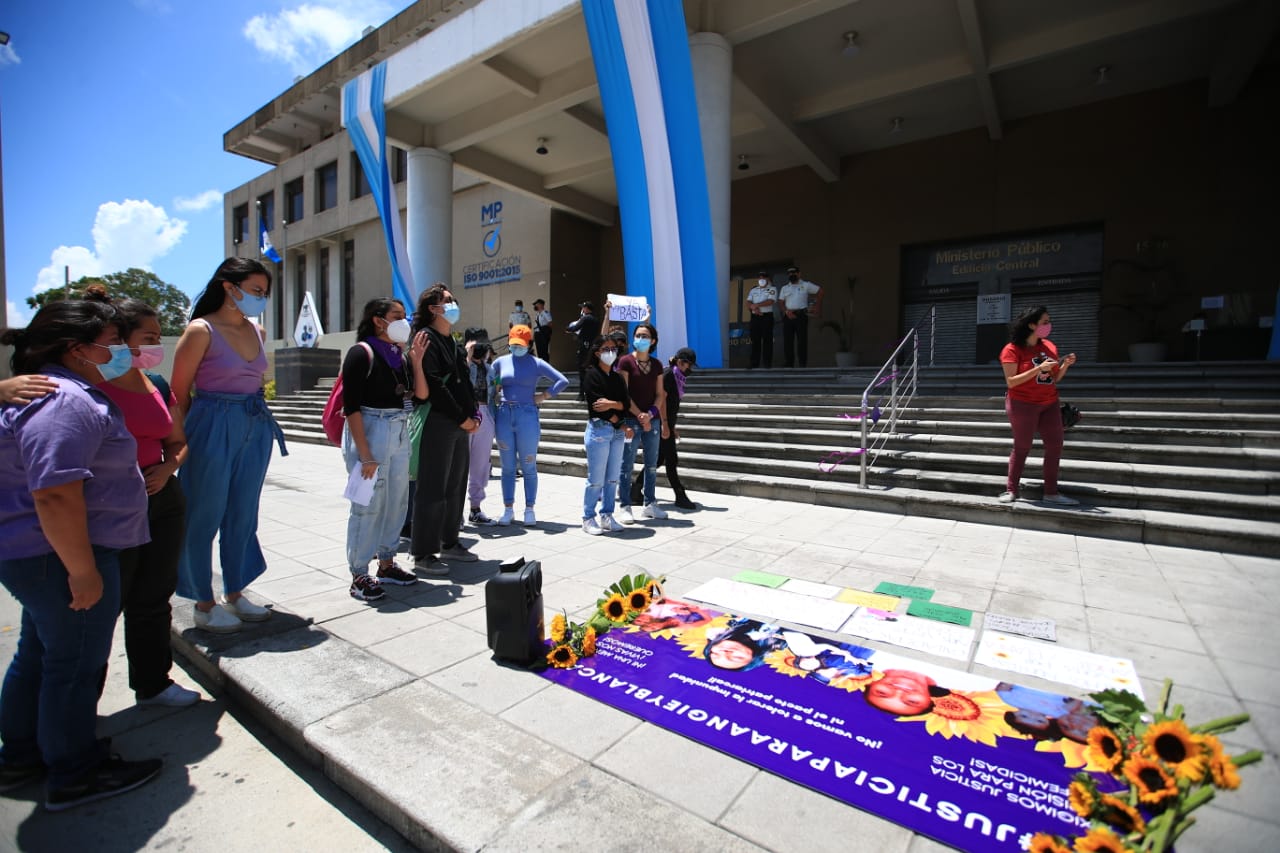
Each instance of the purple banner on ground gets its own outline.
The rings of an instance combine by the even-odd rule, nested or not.
[[[632,625],[612,630],[597,641],[597,653],[566,670],[548,669],[544,677],[774,773],[952,845],[971,850],[1021,850],[1031,835],[1040,830],[1070,836],[1088,828],[1069,806],[1066,789],[1074,773],[1088,768],[1083,741],[1096,719],[1079,699],[1052,694],[747,619],[736,618],[693,604],[669,599],[655,603]]]

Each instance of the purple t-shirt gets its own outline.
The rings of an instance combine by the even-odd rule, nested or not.
[[[101,392],[61,366],[45,365],[41,371],[59,384],[59,390],[22,406],[7,404],[0,406],[0,542],[4,543],[3,558],[14,559],[50,554],[54,549],[44,536],[35,510],[34,491],[83,480],[90,542],[95,546],[122,549],[150,542],[146,488],[137,464],[137,447],[118,408]]]

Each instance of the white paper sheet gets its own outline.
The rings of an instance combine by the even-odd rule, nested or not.
[[[843,587],[792,578],[785,583],[779,588],[785,591],[823,599],[833,599],[842,591]]]
[[[753,615],[769,620],[781,620],[834,632],[849,618],[855,608],[851,605],[771,588],[716,577],[681,597],[692,598],[736,614]]]
[[[1056,641],[1056,624],[1054,620],[1048,619],[1033,619],[993,613],[986,613],[983,618],[983,626],[984,630],[1010,634],[1014,634],[1052,641]]]
[[[860,606],[841,627],[840,632],[858,637],[876,640],[946,658],[967,662],[976,633],[972,628],[900,614],[896,614]]]
[[[362,475],[362,466],[357,464],[352,469],[343,493],[343,497],[360,506],[368,506],[371,501],[377,479],[376,469],[374,476],[365,480]]]
[[[984,631],[973,662],[1002,670],[1039,677],[1050,681],[1076,686],[1092,692],[1110,688],[1126,690],[1144,699],[1138,675],[1132,661],[1054,645],[992,631]]]

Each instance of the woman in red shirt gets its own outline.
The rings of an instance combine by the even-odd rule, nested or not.
[[[1052,328],[1047,307],[1039,306],[1023,312],[1010,326],[1010,343],[1003,348],[999,358],[1007,382],[1006,411],[1014,435],[1014,446],[1009,458],[1006,490],[997,499],[1002,503],[1011,503],[1018,498],[1021,475],[1035,435],[1039,431],[1044,449],[1043,472],[1044,502],[1064,506],[1076,506],[1079,501],[1058,493],[1058,473],[1063,441],[1063,426],[1059,409],[1057,384],[1076,360],[1074,352],[1059,360],[1057,348],[1048,338]]]

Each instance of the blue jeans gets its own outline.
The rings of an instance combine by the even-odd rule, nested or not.
[[[4,763],[23,764],[42,761],[49,767],[49,787],[54,790],[71,784],[107,757],[106,747],[96,736],[98,693],[120,607],[119,551],[93,547],[95,562],[103,582],[103,597],[89,610],[72,611],[67,571],[56,554],[0,561],[0,581],[23,607],[18,645],[0,691],[0,758]]]
[[[660,447],[662,422],[659,417],[653,416],[650,431],[645,432],[636,420],[629,418],[625,422],[631,426],[635,433],[633,440],[626,445],[622,461],[618,491],[618,504],[624,507],[631,506],[631,488],[637,445],[641,445],[644,456],[643,496],[645,505],[655,503],[657,466]]]
[[[601,511],[606,514],[613,514],[615,502],[614,498],[618,482],[624,447],[624,432],[620,429],[615,429],[612,424],[593,418],[588,421],[584,437],[587,460],[587,482],[584,494],[583,519],[595,518],[597,504],[601,505]]]
[[[410,447],[408,433],[408,413],[402,409],[380,409],[361,407],[360,413],[371,458],[378,462],[372,499],[367,506],[351,503],[347,529],[347,560],[352,575],[368,575],[368,564],[375,556],[381,560],[392,560],[395,555],[408,501]],[[361,462],[348,425],[343,431],[342,450],[348,473]]]
[[[515,497],[516,471],[518,465],[523,475],[525,503],[526,507],[534,507],[537,498],[538,480],[536,464],[536,455],[541,432],[538,406],[534,404],[517,404],[505,403],[497,407],[496,422],[496,436],[501,462],[501,481],[504,506],[513,506]]]

